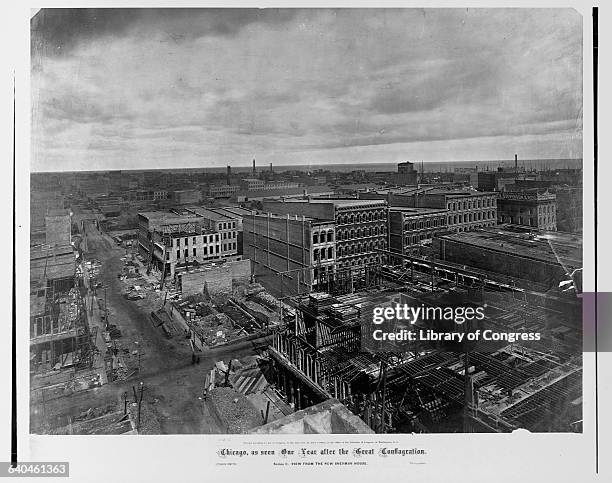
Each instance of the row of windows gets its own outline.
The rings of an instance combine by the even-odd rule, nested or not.
[[[381,258],[380,254],[375,256],[365,257],[337,264],[339,269],[345,269],[350,267],[367,265],[376,264],[381,262]]]
[[[404,243],[407,245],[420,243],[419,242],[421,241],[433,238],[434,233],[433,235],[432,231],[427,233],[422,233],[410,236],[406,236],[404,239]]]
[[[359,213],[343,214],[339,215],[336,220],[338,224],[348,224],[369,222],[378,220],[382,221],[386,220],[386,215],[384,211],[377,210],[375,211],[371,211]]]
[[[338,247],[338,257],[349,256],[365,253],[373,252],[377,249],[385,249],[386,245],[384,241],[380,240],[375,242],[365,243],[361,243],[353,244],[343,247]]]
[[[189,245],[189,239],[191,238],[191,244],[197,244],[197,239],[201,236],[203,244],[209,243],[220,242],[220,234],[210,235],[200,235],[192,237],[179,238],[172,238],[172,246],[181,246],[181,244],[185,246]],[[222,238],[223,240],[236,238],[237,236],[236,232],[227,232],[222,234]]]
[[[352,267],[357,267],[362,269],[367,265],[372,265],[381,263],[381,257],[377,255],[377,256],[366,257],[345,262],[346,263],[339,263],[337,267],[339,271],[339,278],[347,277],[350,275],[345,271]],[[323,278],[334,272],[333,266],[323,267],[316,267],[313,271],[313,284],[318,283],[320,277]]]
[[[545,213],[554,213],[554,211],[549,211],[538,209],[534,207],[516,206],[512,206],[510,207],[506,207],[500,212],[508,216],[536,216],[541,215]]]
[[[313,243],[316,244],[320,243],[333,242],[334,240],[334,232],[330,230],[331,231],[327,231],[317,232],[313,233]]]
[[[386,227],[383,225],[379,226],[360,228],[359,227],[355,229],[338,230],[338,240],[346,240],[365,237],[383,235],[386,233]]]
[[[547,225],[551,225],[555,224],[556,220],[555,215],[549,216],[535,217],[511,216],[507,216],[502,214],[499,218],[500,218],[500,223],[506,223],[523,225],[523,224],[535,227]]]
[[[448,217],[448,224],[466,223],[484,220],[495,219],[495,210],[490,210],[492,211],[479,212],[454,215]]]
[[[548,204],[550,205],[539,206],[538,208],[538,212],[550,213],[554,213],[556,208],[557,207],[553,204]]]
[[[313,252],[314,257],[314,261],[317,262],[321,260],[332,259],[334,258],[333,253],[333,249],[332,247],[328,247],[327,249],[324,248],[320,250],[316,248]]]
[[[220,245],[215,245],[214,247],[210,247],[210,253],[207,246],[204,246],[199,249],[196,247],[192,248],[192,257],[202,256],[206,256],[210,255],[219,254],[220,249]],[[230,243],[223,243],[222,247],[222,251],[225,252],[231,250],[236,250],[236,245],[235,241]],[[183,258],[189,258],[189,249],[183,249]],[[176,250],[176,258],[179,259],[181,258],[181,250]],[[169,258],[169,252],[167,252],[166,257],[167,261]]]
[[[433,227],[444,226],[445,224],[445,218],[436,218],[432,219],[434,220],[428,219],[424,221],[422,220],[418,221],[406,222],[404,226],[404,230],[408,231],[409,230],[413,230]],[[450,222],[450,216],[449,218],[449,224]]]
[[[458,202],[451,202],[447,203],[447,209],[452,211],[481,208],[492,207],[496,206],[496,200],[493,198],[484,198],[486,199],[481,199]]]
[[[232,222],[227,222],[219,223],[219,229],[224,229],[222,230],[231,229],[235,229],[236,227],[236,222],[234,221]]]

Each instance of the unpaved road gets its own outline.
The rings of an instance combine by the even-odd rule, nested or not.
[[[61,421],[66,425],[67,416],[75,417],[90,408],[116,405],[116,409],[123,409],[123,393],[128,392],[128,401],[134,401],[132,387],[144,383],[144,400],[157,415],[162,434],[203,433],[216,433],[220,432],[199,396],[201,396],[206,375],[218,360],[226,360],[254,354],[252,342],[213,350],[203,354],[199,364],[191,365],[191,352],[186,341],[179,336],[168,339],[151,322],[149,312],[159,307],[141,308],[135,303],[124,298],[121,293],[123,286],[117,275],[123,266],[121,259],[125,254],[125,250],[116,246],[109,237],[99,233],[92,225],[86,227],[88,252],[84,255],[86,259],[95,258],[102,263],[97,279],[106,287],[106,297],[110,314],[109,321],[121,330],[122,336],[117,341],[119,346],[127,348],[131,351],[138,347],[141,352],[141,370],[127,380],[110,382],[104,386],[46,402],[44,410],[45,419]],[[105,293],[98,287],[97,296],[101,300]]]

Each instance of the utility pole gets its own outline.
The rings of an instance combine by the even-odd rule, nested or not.
[[[469,429],[469,409],[471,396],[470,391],[469,366],[469,349],[466,342],[464,342],[465,346],[464,363],[464,414],[463,429],[464,433],[467,433]],[[467,320],[463,325],[463,329],[465,338],[464,340],[467,341],[468,325]]]
[[[138,432],[140,430],[141,416],[141,407],[143,395],[144,388],[144,384],[141,380],[140,385],[140,396],[138,402],[138,407],[137,424],[137,428]]]
[[[108,317],[107,298],[107,288],[105,284],[104,287],[104,302],[105,318],[105,322],[106,328],[108,331],[109,325]]]
[[[124,415],[127,414],[127,403],[128,393],[127,391],[123,393],[124,407]]]
[[[380,433],[385,433],[385,426],[386,410],[385,406],[386,400],[386,384],[387,362],[386,356],[382,364],[382,386],[381,390],[382,394],[381,401],[381,412]]]

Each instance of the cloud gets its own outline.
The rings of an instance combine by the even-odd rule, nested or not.
[[[271,24],[283,23],[293,16],[292,9],[216,9],[168,8],[150,9],[140,8],[55,8],[53,9],[41,9],[31,21],[32,41],[31,51],[48,55],[61,55],[70,53],[84,43],[107,37],[126,37],[136,35],[142,38],[153,35],[158,36],[164,41],[178,43],[205,36],[233,36],[250,23],[261,22]]]
[[[78,10],[44,10],[33,20],[32,105],[33,170],[76,169],[88,158],[100,169],[225,164],[259,157],[282,158],[285,165],[301,161],[304,153],[329,151],[330,160],[345,158],[356,149],[369,154],[372,161],[383,161],[401,145],[410,158],[411,146],[435,159],[466,159],[458,154],[471,150],[475,160],[492,151],[491,139],[499,139],[497,157],[506,158],[508,142],[531,150],[523,157],[545,157],[580,153],[582,124],[582,20],[573,10],[501,9],[372,9],[259,9],[84,9]],[[444,141],[456,148],[457,156],[442,146]]]

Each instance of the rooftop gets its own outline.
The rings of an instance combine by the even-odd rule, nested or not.
[[[198,207],[191,207],[187,208],[199,216],[216,221],[222,221],[235,220],[235,216],[231,216],[220,212],[210,210],[210,209]]]
[[[513,229],[507,225],[498,226],[474,231],[440,235],[440,239],[448,239],[514,255],[519,254],[524,257],[570,266],[574,268],[582,267],[582,240],[578,235],[561,232],[551,232],[531,233],[527,230]]]
[[[229,206],[231,207],[211,208],[211,209],[217,211],[215,210],[219,210],[223,213],[229,213],[230,215],[241,216],[246,216],[251,215],[253,210],[247,209],[241,207],[237,207]]]
[[[342,199],[326,198],[324,199],[321,198],[317,199],[312,199],[308,200],[302,199],[289,199],[284,202],[291,203],[307,203],[332,204],[338,207],[367,206],[383,206],[385,202],[384,200],[373,200],[351,199]]]
[[[401,212],[405,214],[421,214],[440,213],[444,213],[448,210],[441,208],[436,208],[402,207],[390,206],[389,209],[390,212]]]

